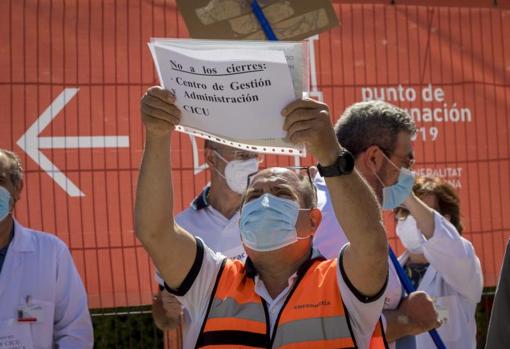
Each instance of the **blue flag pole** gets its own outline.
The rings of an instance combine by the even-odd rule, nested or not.
[[[252,11],[254,14],[261,27],[265,34],[267,39],[271,41],[276,41],[278,40],[272,29],[272,28],[269,22],[263,12],[257,1],[258,0],[253,0],[251,4]]]

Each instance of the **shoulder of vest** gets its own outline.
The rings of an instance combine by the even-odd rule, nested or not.
[[[241,287],[248,286],[252,286],[254,289],[254,284],[253,279],[246,275],[246,267],[244,263],[238,260],[226,259],[221,275],[219,275],[218,286],[216,292],[216,296],[220,298],[224,297],[233,290],[239,289]]]

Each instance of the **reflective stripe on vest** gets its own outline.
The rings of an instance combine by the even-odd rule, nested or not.
[[[234,298],[227,298],[223,300],[214,297],[210,312],[208,316],[208,320],[205,325],[204,330],[205,332],[222,330],[226,328],[237,331],[246,331],[264,335],[266,335],[266,323],[264,310],[260,303],[252,303],[254,302],[239,304]],[[235,317],[235,321],[231,321],[233,317]]]
[[[279,325],[273,344],[273,348],[287,348],[291,344],[311,342],[327,341],[329,347],[339,348],[346,347],[354,347],[346,317],[342,316],[334,316],[336,317],[313,318],[298,320]],[[320,343],[316,343],[320,347],[324,347]]]
[[[223,300],[218,298],[214,298],[205,328],[205,332],[216,331],[220,331],[227,327],[235,330],[244,332],[246,331],[266,335],[266,322],[264,310],[260,303],[251,303],[239,304],[232,298],[227,298]],[[273,347],[277,348],[285,346],[292,343],[297,343],[305,341],[334,340],[341,340],[347,338],[350,340],[351,336],[347,320],[344,316],[331,316],[333,317],[315,318],[309,318],[290,322],[280,325],[275,338]],[[235,316],[235,320],[231,319]]]

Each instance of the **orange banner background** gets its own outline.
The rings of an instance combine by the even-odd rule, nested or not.
[[[25,225],[57,234],[68,244],[88,290],[90,306],[95,308],[147,304],[154,289],[153,272],[149,259],[133,233],[133,198],[143,141],[143,131],[139,116],[139,100],[146,88],[157,83],[152,61],[146,44],[150,37],[187,37],[187,31],[172,1],[157,0],[55,1],[0,1],[0,146],[19,153],[26,167],[26,185],[15,215]],[[397,2],[394,6],[381,1],[340,3],[335,1],[334,6],[342,25],[313,39],[314,59],[312,78],[314,95],[328,103],[336,120],[347,105],[363,99],[384,97],[388,101],[409,109],[419,127],[415,147],[418,173],[444,175],[458,188],[461,198],[465,236],[473,242],[482,262],[486,286],[496,285],[505,244],[510,235],[510,121],[508,117],[510,100],[510,2],[474,1],[450,1],[443,4],[468,8],[419,6],[423,1]],[[201,166],[201,141],[194,147],[188,135],[174,134],[173,156],[176,212],[184,209],[208,181],[207,172],[195,170]],[[46,138],[46,144],[35,157],[27,156],[26,148],[38,144],[18,141],[65,89],[80,89],[37,137]],[[129,137],[129,147],[111,143],[108,147],[89,148],[70,144],[59,145],[57,137],[89,137]],[[85,195],[69,196],[70,187],[60,187],[40,166],[46,159],[55,166],[49,172],[54,174],[57,168]],[[265,165],[292,165],[297,160],[287,157],[266,156]],[[397,243],[389,219],[390,241],[401,251]],[[308,157],[301,164],[313,164]]]

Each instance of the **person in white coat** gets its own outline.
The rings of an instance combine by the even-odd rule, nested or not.
[[[447,348],[452,349],[476,349],[476,328],[475,313],[476,305],[480,301],[483,288],[483,278],[480,262],[471,243],[461,236],[462,228],[460,221],[459,200],[452,186],[447,182],[439,178],[419,177],[416,181],[411,194],[404,202],[404,207],[396,210],[397,223],[396,232],[407,251],[399,259],[417,289],[428,293],[435,301],[443,320],[443,325],[437,329]],[[433,348],[434,344],[428,335],[423,334],[416,337],[417,349]]]
[[[16,203],[19,199],[23,186],[23,170],[18,156],[12,152],[0,148],[0,348],[84,348],[93,348],[93,328],[87,304],[87,295],[70,253],[66,245],[54,235],[40,232],[24,227],[15,220],[12,213]]]

